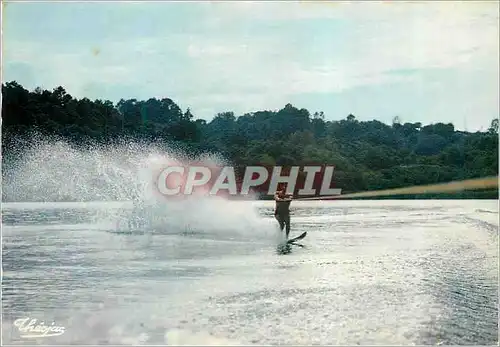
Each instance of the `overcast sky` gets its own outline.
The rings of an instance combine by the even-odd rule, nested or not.
[[[498,2],[450,2],[416,4],[346,3],[225,2],[77,3],[9,3],[3,9],[3,82],[15,80],[30,90],[40,86],[49,90],[61,85],[73,96],[106,99],[116,102],[121,98],[170,97],[183,109],[190,107],[195,117],[209,120],[218,112],[233,111],[237,114],[265,109],[276,110],[288,103],[312,111],[324,111],[326,119],[342,119],[351,113],[361,120],[376,119],[388,123],[397,115],[405,122],[453,122],[458,129],[486,129],[499,112],[499,49]]]

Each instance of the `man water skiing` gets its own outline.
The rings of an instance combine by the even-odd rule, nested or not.
[[[287,241],[290,231],[290,212],[289,208],[292,200],[292,194],[286,194],[286,191],[284,187],[282,187],[275,192],[274,198],[276,202],[275,211],[274,215],[278,222],[282,232],[286,224],[286,237]]]

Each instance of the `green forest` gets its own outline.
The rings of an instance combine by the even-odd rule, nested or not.
[[[125,140],[150,141],[168,146],[179,146],[193,153],[219,152],[236,165],[304,165],[321,163],[335,166],[335,183],[345,193],[429,184],[498,175],[498,119],[494,119],[486,131],[473,133],[456,130],[453,124],[403,123],[396,117],[390,125],[376,120],[360,121],[352,113],[337,120],[327,120],[323,112],[315,112],[289,104],[278,110],[262,110],[240,115],[227,111],[219,113],[209,122],[196,118],[189,109],[183,110],[171,99],[121,100],[115,104],[110,101],[73,98],[62,86],[51,90],[36,89],[31,92],[14,81],[2,84],[2,162],[4,169],[15,159],[21,143],[27,143],[34,132],[48,136],[58,136],[77,146],[88,146],[96,143],[107,144]],[[402,198],[498,198],[498,189],[488,191],[468,192],[436,196],[410,196]]]

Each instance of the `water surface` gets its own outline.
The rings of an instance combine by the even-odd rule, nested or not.
[[[110,216],[123,207],[120,203],[60,204],[2,204],[3,260],[3,344],[344,344],[473,344],[490,345],[498,342],[498,201],[428,201],[345,201],[293,203],[292,237],[308,230],[308,235],[302,242],[305,248],[295,247],[290,255],[276,254],[277,237],[270,202],[235,202],[233,208],[239,211],[237,219],[230,208],[217,214],[204,213],[196,226],[166,223],[149,227],[124,228]],[[65,327],[63,336],[23,339],[11,322],[24,316]],[[244,217],[246,211],[257,210],[262,219],[262,225]],[[166,216],[175,221],[182,217],[180,211]]]

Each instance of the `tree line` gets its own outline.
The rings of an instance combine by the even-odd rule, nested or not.
[[[396,117],[390,125],[377,121],[359,121],[352,113],[343,119],[327,121],[323,112],[314,112],[288,104],[279,110],[263,110],[237,116],[232,112],[220,112],[210,121],[196,119],[189,108],[184,111],[170,98],[141,100],[134,99],[122,100],[115,104],[107,100],[76,99],[60,86],[51,91],[39,88],[29,91],[13,80],[2,85],[2,164],[7,166],[14,159],[19,139],[28,138],[34,132],[48,136],[57,136],[77,146],[86,146],[95,143],[108,144],[125,139],[160,143],[179,146],[193,153],[213,152],[220,153],[236,165],[306,165],[322,163],[336,166],[334,180],[337,187],[342,188],[343,193],[403,187],[498,175],[498,119],[494,119],[486,131],[471,132],[457,131],[452,123],[427,124],[402,122]],[[425,197],[498,198],[498,189],[480,192],[467,192],[447,196],[443,195]]]

